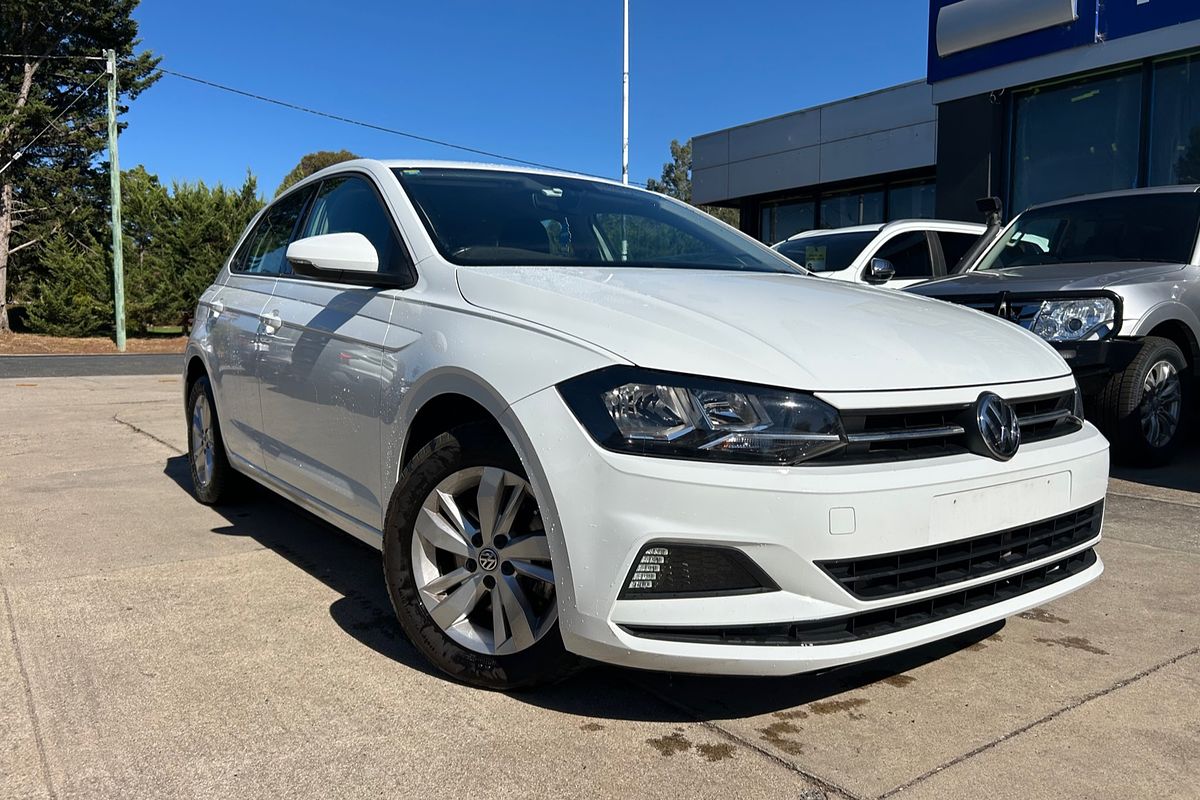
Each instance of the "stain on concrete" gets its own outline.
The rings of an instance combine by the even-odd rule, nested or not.
[[[793,755],[801,755],[804,751],[804,745],[790,736],[800,733],[800,728],[791,722],[787,721],[780,721],[758,730],[764,740],[786,753]]]
[[[1062,637],[1055,639],[1037,637],[1034,641],[1050,646],[1057,646],[1071,649],[1075,649],[1094,654],[1104,656],[1109,655],[1109,652],[1091,644],[1088,639],[1081,637]]]
[[[856,709],[863,707],[869,702],[866,698],[853,698],[848,698],[810,703],[809,708],[812,712],[821,715],[829,715],[844,712],[848,714],[851,719],[864,719],[865,715],[856,713]]]
[[[801,719],[806,719],[809,715],[807,711],[798,708],[789,710],[774,712],[773,715],[777,718],[786,720]]]
[[[687,751],[692,748],[692,743],[679,732],[674,732],[668,735],[656,738],[651,738],[646,740],[648,744],[655,748],[662,756],[667,757]]]
[[[905,674],[897,674],[883,678],[881,682],[896,688],[904,688],[910,685],[916,681],[915,677]]]
[[[1051,624],[1068,624],[1069,620],[1054,614],[1044,608],[1039,607],[1020,613],[1018,616],[1022,619]]]
[[[581,725],[579,729],[588,732],[594,732],[598,731],[603,730],[604,726],[598,723],[594,722],[589,722]]]
[[[732,758],[734,754],[734,750],[733,746],[727,743],[717,743],[715,744],[697,744],[696,748],[699,753],[710,762],[716,762]]]

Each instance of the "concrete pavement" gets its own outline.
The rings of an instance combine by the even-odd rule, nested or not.
[[[1200,567],[1200,499],[1189,467],[1114,481],[1102,554],[1109,568],[1101,581],[1064,601],[955,641],[825,675],[765,680],[672,676],[596,667],[551,690],[505,696],[455,685],[430,672],[397,629],[381,581],[378,553],[261,491],[221,513],[196,504],[189,494],[179,380],[172,376],[0,380],[0,718],[0,797],[518,796],[523,797],[1166,797],[1195,798],[1200,780],[1200,632],[1196,575]]]

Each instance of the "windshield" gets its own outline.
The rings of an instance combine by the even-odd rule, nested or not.
[[[470,266],[496,266],[533,265],[680,268],[792,273],[800,272],[785,259],[731,231],[710,216],[657,195],[607,183],[544,174],[473,169],[394,169],[442,255],[455,264]]]
[[[866,246],[878,235],[877,231],[820,234],[783,242],[775,246],[776,251],[814,272],[832,272],[844,270],[858,257]]]
[[[1187,264],[1192,260],[1200,217],[1200,194],[1179,192],[1175,193],[1132,195],[1086,200],[1033,209],[1022,214],[1004,235],[1000,237],[981,261],[978,269],[987,270],[1072,263],[1127,261]]]

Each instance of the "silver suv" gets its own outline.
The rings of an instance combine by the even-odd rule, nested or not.
[[[1084,394],[1089,416],[1112,440],[1114,457],[1134,464],[1163,464],[1173,456],[1193,415],[1194,366],[1200,356],[1200,266],[1200,186],[1181,186],[1123,191],[1070,199],[1032,207],[1016,218],[965,273],[911,287],[909,291],[965,305],[1012,320],[1050,342],[1072,366]]]

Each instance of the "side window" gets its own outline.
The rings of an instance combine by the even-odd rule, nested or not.
[[[336,233],[358,232],[365,236],[375,248],[379,258],[381,272],[399,273],[403,271],[406,263],[403,249],[395,232],[390,214],[384,207],[374,187],[364,178],[349,176],[324,181],[314,202],[301,238]]]
[[[231,264],[231,270],[238,273],[276,275],[285,272],[285,253],[312,191],[302,190],[287,196],[268,209],[248,236]]]
[[[939,232],[938,234],[945,262],[947,273],[953,273],[971,246],[975,244],[979,237],[975,234],[965,233]]]
[[[923,231],[914,231],[897,235],[884,244],[876,253],[874,257],[885,259],[892,263],[896,270],[895,277],[901,279],[928,278],[933,277],[933,268],[930,249],[926,235]]]

